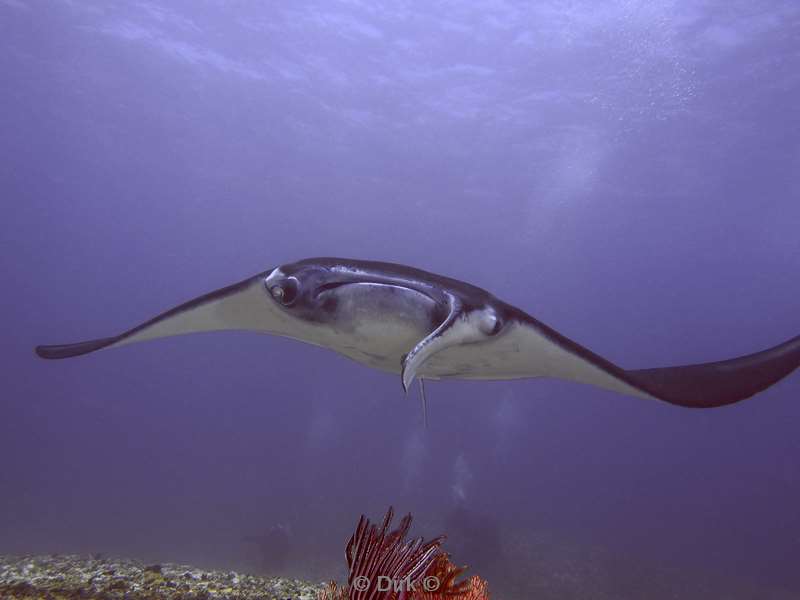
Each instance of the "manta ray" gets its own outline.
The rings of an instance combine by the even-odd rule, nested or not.
[[[118,335],[64,345],[36,346],[36,354],[45,359],[61,359],[159,338],[199,332],[226,330],[247,330],[292,338],[327,348],[369,367],[398,375],[406,393],[413,381],[448,379],[504,380],[543,377],[569,380],[644,399],[653,399],[684,407],[707,408],[733,404],[769,388],[800,366],[800,336],[754,354],[714,362],[631,370],[624,369],[565,336],[520,309],[471,284],[401,264],[325,257],[285,264],[190,300]]]

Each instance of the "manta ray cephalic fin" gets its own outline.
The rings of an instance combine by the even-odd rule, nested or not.
[[[424,378],[420,377],[419,380],[420,393],[422,412],[423,421],[423,425],[424,429],[428,429],[428,423],[427,402],[425,388]]]
[[[446,293],[449,311],[443,322],[424,338],[407,354],[402,359],[401,381],[404,391],[407,392],[416,375],[427,360],[434,354],[446,348],[481,341],[494,334],[500,329],[499,317],[491,307],[466,310],[460,300],[452,294]]]

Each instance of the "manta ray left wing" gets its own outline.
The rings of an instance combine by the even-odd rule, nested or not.
[[[82,355],[108,348],[112,348],[143,341],[192,333],[225,330],[250,330],[281,334],[285,328],[286,317],[263,300],[263,273],[247,279],[200,296],[164,312],[149,320],[118,335],[69,344],[41,345],[35,348],[36,355],[46,359],[63,359]]]

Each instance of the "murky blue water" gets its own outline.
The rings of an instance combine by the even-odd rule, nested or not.
[[[372,371],[320,348],[276,337],[230,332],[170,338],[65,361],[39,361],[32,346],[109,336],[197,295],[306,256],[333,255],[404,263],[480,285],[620,366],[642,368],[724,359],[761,350],[800,333],[800,36],[800,6],[795,2],[501,2],[125,2],[0,0],[0,179],[2,191],[2,400],[0,404],[0,553],[90,552],[319,579],[344,577],[344,544],[362,512],[377,520],[390,504],[414,515],[414,535],[446,535],[453,558],[488,579],[495,598],[799,598],[800,504],[800,376],[791,377],[753,399],[720,410],[689,410],[557,380],[428,383],[428,429],[424,429],[417,393],[404,397],[398,376]],[[272,539],[262,547],[247,536]]]

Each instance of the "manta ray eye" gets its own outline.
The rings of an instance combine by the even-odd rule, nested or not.
[[[503,322],[499,315],[493,310],[490,309],[485,311],[479,323],[480,330],[487,336],[494,336],[503,328]]]
[[[296,300],[298,292],[298,283],[296,279],[292,277],[290,277],[275,285],[270,288],[270,292],[275,300],[286,306],[291,305]]]

